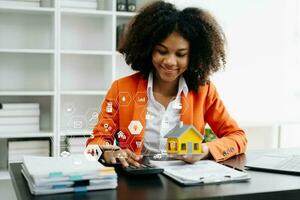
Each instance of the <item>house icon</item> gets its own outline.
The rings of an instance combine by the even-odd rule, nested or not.
[[[177,126],[166,134],[163,138],[167,138],[167,143],[166,147],[167,153],[172,154],[197,154],[202,153],[202,141],[205,139],[193,125],[183,125],[181,126]]]

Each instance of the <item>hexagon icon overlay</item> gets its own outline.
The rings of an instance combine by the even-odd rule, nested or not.
[[[99,146],[97,145],[88,145],[85,149],[84,154],[89,161],[98,161],[102,153],[102,152]]]
[[[128,128],[130,132],[132,135],[136,135],[140,134],[143,128],[142,124],[141,123],[139,120],[132,120],[129,125]]]
[[[134,98],[132,97],[131,96],[129,92],[120,92],[119,95],[118,101],[119,99],[119,104],[122,106],[128,106],[132,100]]]

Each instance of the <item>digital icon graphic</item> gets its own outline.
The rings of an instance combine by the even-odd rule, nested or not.
[[[142,141],[136,141],[136,144],[137,148],[141,149],[142,147]]]
[[[112,113],[113,109],[112,106],[112,102],[108,102],[106,108],[106,112],[108,113]]]
[[[134,98],[135,103],[139,105],[144,105],[146,104],[148,100],[147,95],[145,92],[140,92],[136,93],[136,94]]]
[[[63,110],[64,114],[69,115],[73,114],[75,110],[75,107],[73,103],[65,103],[63,106]]]
[[[83,127],[83,122],[80,120],[74,120],[73,124],[73,128],[76,129],[82,129]]]
[[[122,131],[119,131],[117,134],[118,139],[121,139],[126,140],[127,137],[126,136]]]
[[[98,113],[97,112],[93,112],[91,118],[90,116],[89,122],[90,122],[97,119],[98,115]]]
[[[102,153],[102,152],[99,146],[97,145],[89,145],[85,148],[84,153],[84,154],[89,161],[98,161]]]
[[[63,157],[67,157],[71,155],[69,152],[65,151],[64,151],[60,153],[60,156]]]
[[[137,102],[142,103],[143,103],[147,100],[146,99],[145,97],[139,97],[138,99],[137,97]]]
[[[143,128],[143,127],[140,121],[136,120],[132,120],[129,125],[128,128],[131,134],[136,135],[140,134]]]
[[[182,109],[182,104],[179,102],[175,102],[177,103],[174,103],[172,107],[175,109]]]
[[[103,126],[105,130],[105,132],[111,131],[112,129],[111,125],[110,127],[108,123],[104,123],[106,124],[103,124]]]
[[[127,92],[120,92],[119,97],[119,103],[121,106],[125,106],[129,105],[132,99],[131,95]]]
[[[146,119],[149,120],[153,119],[152,118],[152,115],[151,115],[147,113],[146,115]]]

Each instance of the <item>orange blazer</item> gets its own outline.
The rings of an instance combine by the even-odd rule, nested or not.
[[[98,118],[98,122],[93,131],[93,135],[87,140],[87,144],[113,144],[115,138],[117,141],[117,145],[123,148],[128,148],[137,154],[141,154],[142,147],[143,147],[144,129],[146,122],[145,118],[147,109],[147,80],[143,79],[141,73],[137,73],[127,77],[114,81],[102,104],[102,108]],[[186,97],[182,92],[181,97],[182,110],[181,108],[181,120],[185,124],[192,124],[198,129],[200,133],[204,134],[206,122],[211,128],[218,138],[211,142],[207,142],[210,152],[216,161],[222,161],[234,156],[245,152],[247,143],[246,136],[244,132],[238,125],[235,120],[231,118],[219,96],[213,83],[210,82],[203,86],[200,86],[198,92],[190,91]],[[138,134],[131,135],[128,127],[133,119],[135,123],[139,121],[142,126],[142,131]]]

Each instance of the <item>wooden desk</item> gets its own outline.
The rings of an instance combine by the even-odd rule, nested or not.
[[[137,199],[141,200],[146,199],[152,200],[165,199],[206,199],[208,198],[212,200],[217,199],[228,200],[226,199],[234,200],[236,199],[241,200],[246,199],[257,200],[261,199],[265,200],[269,199],[276,200],[281,200],[300,199],[300,176],[296,176],[262,172],[248,171],[251,176],[251,180],[247,182],[235,183],[229,183],[217,185],[194,186],[184,187],[181,186],[172,180],[163,175],[160,175],[148,178],[143,177],[137,178],[129,177],[122,175],[118,175],[118,185],[117,189],[113,190],[91,191],[86,193],[70,193],[40,196],[35,196],[31,195],[26,181],[21,173],[21,164],[17,163],[10,164],[10,173],[13,185],[18,199],[23,200],[35,199],[38,200],[56,200],[79,199],[97,200],[124,199]],[[245,162],[251,157],[248,153],[248,156],[243,155],[237,156],[227,161],[226,164],[237,167],[243,168]]]

